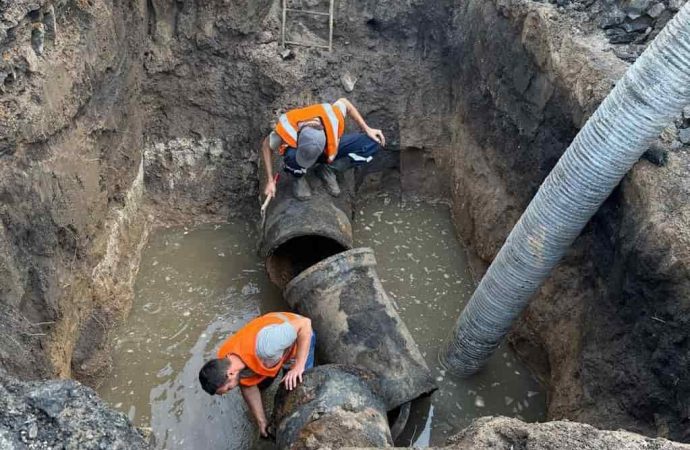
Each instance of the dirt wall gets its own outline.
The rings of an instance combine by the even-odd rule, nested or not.
[[[397,188],[401,182],[394,172],[401,165],[399,149],[411,149],[404,162],[411,175],[405,184],[408,192],[436,198],[443,195],[444,183],[423,183],[435,180],[436,163],[430,149],[440,149],[447,133],[441,114],[450,110],[444,91],[437,88],[445,85],[442,54],[441,35],[431,24],[444,20],[441,10],[413,5],[399,5],[394,2],[336,1],[335,12],[336,23],[334,52],[298,47],[281,56],[279,3],[269,1],[246,2],[229,6],[223,2],[178,2],[160,0],[151,2],[148,46],[144,63],[146,74],[143,102],[148,118],[146,126],[145,177],[150,200],[170,219],[177,217],[183,220],[191,215],[220,217],[238,211],[256,214],[259,185],[256,174],[259,168],[258,149],[262,138],[268,134],[280,113],[290,108],[347,96],[367,118],[370,125],[383,128],[391,145],[371,174],[365,177],[370,189],[378,189],[384,182],[383,171],[392,176]],[[322,31],[325,21],[301,23],[303,16],[289,19],[301,30],[295,37],[304,40],[317,38],[309,30]],[[346,73],[356,80],[354,90],[348,92],[340,80]],[[311,2],[310,8],[327,7],[327,2]]]
[[[122,315],[134,269],[138,263],[138,248],[147,231],[140,211],[142,124],[138,106],[138,89],[141,73],[138,63],[143,36],[138,25],[144,18],[144,2],[90,1],[40,1],[2,2],[0,95],[0,249],[0,364],[23,378],[68,377],[82,370],[83,356],[71,363],[79,340],[88,347],[99,347],[99,338],[80,339],[81,333],[98,323],[107,328],[110,316]],[[125,233],[128,240],[113,242],[113,235]]]
[[[509,339],[549,388],[548,418],[578,420],[604,428],[621,428],[682,440],[689,440],[687,396],[688,313],[689,257],[687,192],[690,157],[686,147],[681,147],[674,125],[654,147],[662,154],[661,168],[641,160],[599,212],[529,306]],[[453,75],[456,104],[452,141],[453,168],[452,209],[460,236],[477,252],[486,267],[548,172],[579,129],[628,66],[616,53],[604,30],[552,5],[526,1],[493,2],[470,1],[460,8],[453,29],[462,30],[453,44],[453,57],[458,63]]]

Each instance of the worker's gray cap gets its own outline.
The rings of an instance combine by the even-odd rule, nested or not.
[[[304,127],[299,132],[296,156],[297,163],[303,168],[307,169],[314,165],[324,150],[326,145],[326,137],[324,131],[309,127]]]

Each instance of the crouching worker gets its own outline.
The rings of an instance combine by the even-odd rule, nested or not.
[[[306,201],[312,195],[305,175],[313,166],[317,176],[323,180],[327,192],[333,196],[339,196],[340,190],[334,171],[343,172],[352,167],[369,163],[380,148],[386,145],[383,131],[369,127],[355,107],[344,97],[331,104],[327,103],[311,105],[304,108],[291,110],[281,115],[274,131],[262,141],[261,150],[267,177],[267,183],[263,194],[272,198],[277,190],[272,171],[271,151],[277,151],[284,157],[284,170],[292,176],[294,197]],[[364,133],[344,134],[346,115],[351,117]]]
[[[262,436],[267,437],[267,421],[262,402],[260,388],[270,385],[281,369],[288,369],[281,380],[290,391],[301,382],[304,370],[313,367],[315,339],[310,319],[293,313],[282,312],[267,314],[254,319],[225,341],[217,352],[217,358],[207,362],[199,372],[199,380],[203,389],[211,395],[223,395],[239,385],[243,397],[256,421]]]

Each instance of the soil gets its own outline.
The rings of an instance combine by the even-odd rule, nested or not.
[[[281,56],[279,3],[267,0],[229,2],[222,0],[0,0],[0,366],[21,379],[76,378],[95,386],[109,371],[110,330],[131,308],[132,284],[151,224],[198,221],[221,221],[231,215],[258,216],[258,145],[281,110],[308,103],[348,96],[373,126],[385,130],[389,147],[372,167],[357,174],[361,193],[395,186],[406,195],[450,201],[458,234],[477,255],[476,272],[487,266],[544,177],[628,65],[684,1],[633,2],[613,0],[540,2],[528,0],[409,1],[343,0],[336,2],[334,52],[298,47]],[[621,428],[690,441],[688,302],[690,287],[689,225],[690,157],[686,141],[690,113],[668,128],[647,159],[636,166],[591,223],[514,328],[510,341],[549,387],[549,417],[584,421],[605,428]],[[294,30],[307,39],[324,28],[304,20]],[[319,7],[315,0],[297,6]]]
[[[653,439],[623,431],[602,431],[590,426],[564,421],[556,421],[544,423],[526,424],[518,420],[502,417],[485,417],[478,420],[471,426],[449,440],[449,445],[444,448],[458,450],[484,450],[537,449],[541,450],[554,449],[566,450],[605,449],[614,449],[639,450],[651,448],[669,450],[687,450],[690,446],[668,441],[662,438]]]

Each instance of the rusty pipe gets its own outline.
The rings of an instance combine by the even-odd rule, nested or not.
[[[303,381],[292,392],[282,388],[276,393],[273,423],[276,425],[276,443],[278,449],[312,449],[354,447],[371,448],[392,447],[393,442],[388,424],[385,405],[378,391],[380,382],[375,374],[362,368],[342,365],[322,365],[305,372]]]
[[[310,173],[307,177],[313,194],[309,200],[303,201],[296,199],[291,192],[294,179],[290,174],[279,178],[276,197],[270,203],[266,211],[265,224],[259,250],[261,257],[265,258],[267,271],[272,282],[282,288],[299,273],[331,255],[350,249],[353,245],[352,228],[350,220],[353,209],[352,199],[353,183],[351,174],[340,178],[341,195],[335,198],[326,193],[319,179]]]
[[[321,362],[357,365],[373,371],[381,380],[381,389],[386,408],[391,410],[437,388],[434,380],[414,340],[386,294],[376,272],[376,262],[373,250],[366,248],[358,248],[337,254],[318,263],[299,274],[284,288],[284,297],[291,308],[310,318],[317,336],[317,357]]]

